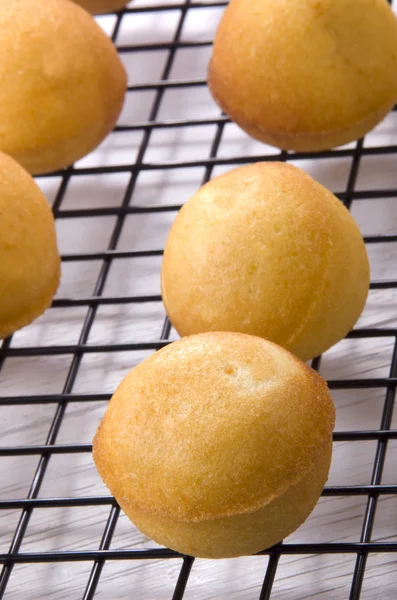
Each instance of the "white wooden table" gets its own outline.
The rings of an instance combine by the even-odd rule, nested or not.
[[[12,338],[11,348],[71,346],[72,350],[58,355],[6,356],[0,372],[0,396],[55,395],[63,392],[87,314],[88,304],[54,308]],[[203,165],[167,169],[163,163],[208,159],[217,129],[217,123],[195,126],[154,128],[142,160],[145,165],[160,165],[140,171],[129,206],[161,206],[182,204],[201,184],[206,171]],[[118,218],[114,210],[121,205],[131,175],[128,171],[101,174],[71,175],[59,210],[110,208],[109,214],[57,219],[57,229],[62,255],[105,252]],[[105,400],[78,402],[78,395],[112,393],[123,376],[153,350],[84,351],[55,444],[89,444],[107,405]],[[356,561],[356,553],[281,555],[270,598],[290,600],[317,599],[348,600]],[[38,507],[33,510],[19,552],[23,553],[98,550],[111,506]],[[195,560],[185,594],[186,600],[258,600],[269,559],[266,555],[221,561]],[[397,152],[364,155],[361,159],[354,190],[370,197],[373,190],[396,190],[390,197],[354,199],[351,210],[365,236],[397,232]],[[175,560],[107,561],[98,584],[95,599],[171,600],[182,561]],[[14,565],[4,596],[8,600],[71,600],[83,598],[92,567],[92,561]],[[160,339],[165,313],[160,300],[145,303],[99,304],[87,341],[89,347],[146,342]],[[323,356],[319,373],[331,380],[341,380],[389,377],[396,329],[387,337],[345,339]],[[309,519],[286,543],[359,542],[368,495],[323,496]],[[52,454],[37,497],[42,498],[89,497],[109,494],[97,474],[89,452]],[[0,404],[0,447],[44,445],[58,404]],[[123,17],[117,39],[117,46],[171,42],[181,18],[180,0],[137,1],[131,7],[175,5],[175,11],[131,12]],[[380,429],[386,391],[383,386],[332,390],[337,412],[336,432]],[[113,259],[103,291],[103,297],[159,295],[160,256]],[[370,485],[377,444],[375,440],[335,442],[332,466],[328,486]],[[127,213],[116,248],[121,251],[161,249],[176,211]],[[162,98],[156,120],[217,119],[220,115],[205,86],[167,88]],[[145,133],[144,128],[113,134],[94,152],[76,164],[76,169],[134,163],[139,153]],[[360,596],[364,600],[395,600],[397,596],[397,553],[370,553]],[[41,453],[20,456],[0,456],[1,501],[27,498]],[[104,260],[65,261],[57,299],[91,297]],[[278,151],[250,139],[233,124],[225,125],[217,155],[228,164],[215,164],[211,177],[230,169],[240,156],[279,155]],[[345,192],[351,172],[352,154],[337,153],[330,159],[289,159],[335,192]],[[370,290],[368,303],[356,328],[397,328],[397,287]],[[166,46],[157,50],[122,53],[131,86],[160,80],[171,50]],[[169,80],[204,79],[211,46],[178,47],[170,67]],[[212,6],[188,10],[179,39],[185,43],[211,40],[223,8]],[[382,494],[379,498],[371,541],[397,542],[397,494]],[[397,279],[396,242],[368,244],[373,281]],[[123,126],[147,121],[156,99],[156,88],[130,92],[119,122]],[[121,513],[109,549],[156,548]],[[384,122],[365,138],[364,148],[397,144],[397,113],[391,113]],[[0,553],[8,553],[21,513],[21,508],[0,510]],[[381,484],[397,485],[397,439],[389,440]],[[62,176],[37,178],[50,203],[59,195]],[[104,16],[97,20],[110,35],[113,30],[116,16]],[[397,430],[397,412],[389,427]]]

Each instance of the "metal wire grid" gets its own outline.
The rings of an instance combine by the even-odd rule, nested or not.
[[[349,209],[355,199],[397,198],[397,189],[355,190],[361,158],[367,155],[397,155],[397,145],[365,148],[361,139],[353,147],[312,154],[286,153],[221,158],[217,156],[225,126],[230,121],[226,117],[171,120],[157,118],[165,90],[206,86],[204,79],[169,80],[178,49],[209,46],[211,41],[187,42],[180,39],[188,13],[211,7],[224,7],[228,2],[186,2],[131,7],[118,14],[111,37],[116,44],[123,18],[132,13],[180,11],[172,42],[122,46],[118,48],[120,54],[147,51],[166,50],[168,54],[160,80],[128,87],[129,94],[150,89],[155,93],[148,121],[117,126],[115,131],[122,135],[126,131],[142,131],[143,135],[136,160],[132,163],[112,166],[70,168],[58,173],[62,180],[53,205],[56,220],[110,215],[116,218],[106,251],[63,255],[62,262],[101,261],[101,267],[91,297],[55,299],[52,308],[86,307],[87,311],[77,344],[16,347],[10,338],[2,343],[0,351],[0,371],[9,357],[27,357],[60,354],[73,356],[62,391],[55,394],[0,397],[0,406],[54,404],[55,411],[45,444],[0,448],[0,456],[38,455],[39,461],[26,498],[0,501],[0,510],[19,509],[21,513],[9,550],[1,554],[0,599],[4,596],[13,567],[21,563],[88,561],[92,566],[83,597],[87,600],[94,599],[105,560],[134,561],[177,558],[177,554],[167,549],[111,550],[110,546],[119,516],[119,508],[114,500],[107,496],[38,498],[51,457],[57,454],[91,453],[90,444],[58,444],[57,439],[68,403],[84,403],[110,399],[110,394],[77,394],[73,390],[82,359],[89,353],[107,353],[136,350],[156,350],[168,343],[171,327],[165,318],[159,337],[149,342],[135,342],[119,344],[89,344],[88,340],[99,306],[161,301],[160,295],[103,296],[112,261],[162,255],[161,248],[145,250],[117,250],[126,215],[178,210],[179,205],[155,206],[136,205],[132,201],[138,176],[142,171],[204,167],[203,183],[209,180],[215,167],[221,165],[236,165],[259,160],[295,160],[343,157],[351,157],[351,167],[346,188],[339,196]],[[352,338],[369,338],[390,337],[394,339],[394,347],[388,377],[328,381],[331,389],[346,390],[350,388],[383,389],[385,393],[380,429],[334,432],[334,441],[376,440],[376,451],[370,485],[326,487],[324,496],[364,496],[367,500],[360,541],[356,543],[287,543],[264,552],[269,558],[259,599],[266,600],[272,597],[272,588],[280,556],[290,554],[354,554],[356,558],[349,599],[359,600],[368,556],[372,553],[397,553],[397,542],[371,542],[378,499],[381,495],[397,495],[397,485],[382,485],[382,472],[385,462],[388,440],[397,439],[397,430],[391,428],[397,378],[397,328],[357,329],[348,335]],[[21,552],[21,547],[33,511],[45,507],[109,506],[109,512],[99,549],[62,552]],[[149,162],[144,158],[155,129],[196,127],[202,125],[216,125],[209,156],[196,160],[177,160],[166,162]],[[62,203],[70,181],[81,176],[125,172],[129,177],[121,205],[116,207],[64,209]],[[184,557],[172,598],[178,600],[183,598],[194,559]],[[397,241],[397,233],[365,236],[366,244],[383,244]],[[371,281],[371,290],[397,288],[397,279]],[[313,361],[314,368],[319,369],[320,357]],[[139,590],[132,590],[132,597],[139,597]]]

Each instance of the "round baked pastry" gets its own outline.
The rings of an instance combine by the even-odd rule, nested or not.
[[[126,72],[111,41],[87,12],[69,0],[0,0],[0,44],[2,51],[2,58],[0,62],[0,150],[12,156],[31,173],[49,172],[63,167],[79,159],[94,149],[112,129],[121,111],[126,90]]]
[[[30,175],[10,157],[0,153],[0,340],[32,321],[48,308],[59,284],[60,270],[60,259],[57,248],[54,221],[51,210],[46,199]]]
[[[236,331],[262,336],[283,346],[305,361],[323,352],[345,336],[353,326],[362,312],[369,289],[369,268],[367,255],[361,234],[349,212],[333,194],[301,170],[291,165],[265,162],[235,169],[207,183],[183,206],[176,218],[169,234],[164,253],[162,269],[162,296],[170,320],[181,336],[208,331]]]
[[[94,440],[93,456],[100,475],[125,512],[141,531],[159,543],[186,554],[210,558],[224,558],[254,553],[275,544],[296,529],[312,511],[326,482],[331,458],[334,408],[325,382],[318,374],[284,349],[263,339],[238,333],[215,332],[184,338],[164,348],[133,369],[124,379],[112,398]]]
[[[397,100],[397,20],[387,2],[382,0],[231,0],[225,11],[216,34],[209,70],[209,86],[214,98],[222,109],[243,129],[251,136],[276,147],[301,151],[322,150],[345,144],[364,135],[385,117]]]
[[[73,0],[78,4],[86,10],[92,14],[100,14],[117,11],[125,7],[129,0]]]

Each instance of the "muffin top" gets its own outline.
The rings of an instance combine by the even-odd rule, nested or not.
[[[98,470],[113,494],[121,501],[126,500],[144,512],[179,521],[199,521],[255,511],[270,502],[300,480],[311,470],[317,456],[329,442],[334,422],[334,410],[325,381],[315,372],[285,350],[265,340],[244,334],[215,332],[188,337],[169,345],[147,359],[129,373],[115,392],[94,441],[94,457]]]

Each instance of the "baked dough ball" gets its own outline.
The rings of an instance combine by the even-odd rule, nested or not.
[[[349,212],[333,194],[298,168],[282,163],[259,163],[233,170],[207,183],[186,203],[177,216],[169,234],[164,253],[162,269],[162,296],[169,318],[181,336],[208,331],[236,331],[262,336],[283,346],[305,361],[326,350],[345,336],[353,326],[362,312],[369,289],[369,268],[367,255],[361,234]]]
[[[121,111],[126,89],[126,74],[115,49],[110,40],[87,12],[69,0],[0,0],[0,46],[2,51],[0,65],[0,150],[10,154],[31,173],[47,172],[61,168],[79,159],[94,149],[112,129]]]
[[[128,374],[115,392],[94,440],[94,460],[101,476],[127,515],[143,532],[159,543],[194,557],[223,558],[255,553],[278,542],[298,527],[312,511],[327,479],[331,456],[334,408],[325,382],[317,373],[279,346],[257,337],[237,333],[217,332],[188,337],[169,345],[147,359]]]
[[[60,259],[57,248],[54,221],[51,210],[46,199],[30,175],[10,157],[0,153],[0,339],[4,338],[27,324],[44,312],[50,305],[59,283],[60,269]]]
[[[125,7],[129,0],[73,0],[78,4],[84,8],[84,9],[93,14],[100,14],[117,11]]]
[[[383,119],[397,100],[397,21],[387,1],[380,0],[231,0],[223,16],[216,35],[209,71],[209,86],[217,103],[235,122],[251,136],[276,147],[301,151],[323,150],[344,144],[361,137]]]

